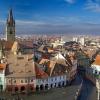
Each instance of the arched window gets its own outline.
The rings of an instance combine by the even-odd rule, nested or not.
[[[42,85],[40,85],[40,90],[43,90],[44,88],[44,86]]]
[[[25,83],[29,82],[27,81],[29,80],[25,80]]]
[[[31,91],[34,89],[31,85],[30,88]]]
[[[33,82],[33,79],[32,79],[29,81]]]
[[[12,91],[12,87],[7,87],[7,89],[9,92]]]
[[[51,84],[51,88],[53,88],[53,84]]]
[[[97,74],[97,71],[95,69],[95,74]]]
[[[15,80],[12,82],[16,83],[16,80]]]
[[[45,87],[45,89],[48,89],[48,84],[46,84]]]
[[[21,83],[23,83],[23,80],[21,80]]]
[[[22,93],[24,90],[25,92],[25,87],[23,85],[21,88]]]
[[[18,91],[18,87],[15,87],[15,92],[17,92]]]
[[[36,86],[36,91],[40,90],[39,89],[39,86],[37,84]]]
[[[9,80],[9,83],[11,83],[11,80]]]
[[[50,80],[53,81],[53,78]]]

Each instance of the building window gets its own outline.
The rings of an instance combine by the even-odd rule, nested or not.
[[[11,83],[11,80],[9,80],[9,83]]]
[[[53,81],[53,78],[50,80]]]
[[[14,83],[16,83],[16,80],[14,80]]]
[[[25,80],[25,83],[27,83],[27,80]]]
[[[48,82],[48,79],[45,80]]]
[[[37,79],[39,84],[40,82],[41,84],[41,80],[39,79]]]
[[[55,78],[55,82],[57,79],[58,78]]]
[[[31,79],[31,82],[33,82],[33,79]]]
[[[21,83],[23,83],[23,80],[21,80]]]
[[[44,80],[41,81],[44,82]]]
[[[65,79],[65,76],[63,76],[63,79]]]
[[[61,77],[60,75],[60,79],[61,81]]]
[[[97,71],[95,69],[95,74],[97,74]]]

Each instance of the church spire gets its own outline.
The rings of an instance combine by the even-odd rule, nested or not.
[[[7,24],[11,25],[11,26],[15,25],[15,21],[14,21],[12,9],[10,8],[7,20]]]
[[[15,40],[15,21],[13,17],[13,13],[11,8],[9,11],[7,20],[6,25],[6,40],[9,41],[14,42]]]
[[[9,15],[9,20],[13,20],[12,8],[11,10],[10,8]]]

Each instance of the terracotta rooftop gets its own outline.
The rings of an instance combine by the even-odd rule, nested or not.
[[[6,41],[3,40],[2,42],[4,47],[4,49],[9,50],[11,50],[13,43],[14,42]]]
[[[23,41],[19,42],[19,43],[22,49],[23,48],[33,48],[33,41]]]
[[[39,64],[35,64],[35,68],[36,78],[47,78],[48,76],[48,74],[44,72],[40,67],[39,69]]]
[[[71,61],[66,55],[66,59],[61,53],[58,53],[55,57],[51,58],[51,60],[57,62],[55,63],[61,64],[65,66],[69,66],[67,65],[71,66],[72,64],[71,65]]]
[[[1,63],[0,66],[0,70],[2,70],[6,68],[6,64]]]
[[[95,61],[94,60],[93,64],[100,65],[100,55],[97,55]]]
[[[42,58],[39,63],[40,64],[42,64],[49,61],[49,59],[46,59]]]
[[[55,75],[58,74],[56,75],[63,74],[64,74],[67,69],[68,73],[72,68],[72,64],[70,64],[69,60],[72,61],[70,59],[66,59],[60,54],[58,54],[58,55],[54,57],[50,60],[46,59],[42,59],[39,64],[45,65],[47,67],[46,72],[49,76]]]

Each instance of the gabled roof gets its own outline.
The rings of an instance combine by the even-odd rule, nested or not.
[[[2,70],[6,68],[6,64],[2,63],[0,65],[0,70]]]
[[[49,60],[47,63],[44,64],[47,66],[47,71],[46,71],[49,76],[51,76],[56,64],[56,62],[54,61]]]
[[[66,66],[70,65],[68,66],[72,66],[70,58],[69,60],[67,56],[66,58],[60,53],[59,53],[54,57],[50,59],[58,63],[58,64],[62,64],[62,65]]]
[[[57,54],[54,58],[50,59],[56,62],[55,67],[52,69],[52,72],[53,72],[53,70],[55,69],[55,67],[61,66],[63,68],[63,72],[65,72],[67,70],[69,72],[72,69],[72,63],[71,63],[71,60],[69,58],[65,58],[61,53]],[[67,69],[65,70],[65,69]],[[64,71],[65,70],[65,71]]]
[[[46,45],[41,45],[38,49],[37,51],[44,53],[53,53],[54,51],[54,49]]]
[[[20,47],[23,49],[29,48],[27,49],[32,48],[33,48],[33,42],[31,41],[19,41]]]
[[[41,45],[38,49],[39,52],[46,52],[44,50],[45,46],[43,45]]]
[[[65,60],[65,59],[61,53],[59,53],[54,57],[57,59],[61,59]]]
[[[40,67],[39,69],[39,64],[35,63],[35,68],[36,78],[47,78],[48,76],[48,74],[44,72]]]
[[[47,70],[46,73],[50,76],[54,75],[53,74],[53,73],[60,74],[61,74],[60,71],[64,74],[66,71],[66,69],[68,73],[72,68],[72,66],[69,61],[70,60],[71,62],[70,58],[69,60],[66,60],[59,52],[59,54],[52,58],[51,60],[47,59],[42,59],[40,62],[40,64],[47,66]]]
[[[57,63],[56,62],[54,68],[52,68],[50,75],[51,76],[64,74],[66,73],[66,69],[68,73],[69,71],[68,67]]]

